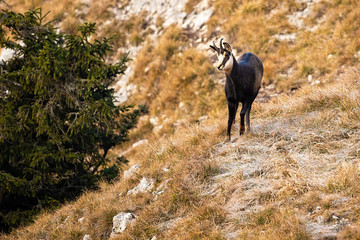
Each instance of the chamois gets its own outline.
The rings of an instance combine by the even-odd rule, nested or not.
[[[244,134],[245,130],[244,118],[246,113],[246,118],[247,132],[250,132],[250,113],[252,104],[256,97],[259,91],[263,74],[263,67],[262,63],[257,56],[249,52],[242,55],[237,61],[232,53],[232,49],[229,43],[223,41],[223,37],[220,41],[220,48],[216,47],[214,40],[213,45],[209,45],[217,54],[218,61],[216,66],[219,70],[224,72],[226,76],[225,91],[226,99],[227,99],[229,115],[228,120],[227,135],[229,140],[231,140],[231,129],[232,125],[235,121],[235,117],[240,101],[242,104],[242,108],[240,112],[240,135]]]

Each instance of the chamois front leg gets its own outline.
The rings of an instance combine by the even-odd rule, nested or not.
[[[228,103],[228,108],[229,112],[228,121],[227,134],[229,142],[231,139],[231,128],[235,118],[237,108],[236,104],[229,102]]]
[[[235,125],[236,115],[238,109],[239,103],[237,103],[235,104],[236,108],[235,106],[235,111],[234,116],[233,125]]]
[[[240,114],[240,127],[239,134],[242,135],[244,134],[245,130],[245,115],[247,112],[250,106],[249,103],[246,102],[242,104],[242,108]]]

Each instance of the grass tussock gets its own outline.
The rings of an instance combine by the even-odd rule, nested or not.
[[[268,208],[253,214],[250,218],[250,226],[246,226],[242,229],[238,239],[261,239],[278,240],[283,239],[286,235],[286,239],[306,240],[310,238],[306,232],[305,228],[297,217],[294,217],[295,213],[291,211],[287,210],[281,210],[273,208]]]
[[[335,174],[336,178],[331,177],[328,182],[327,189],[331,192],[337,192],[344,193],[351,196],[359,196],[360,192],[360,189],[357,183],[360,179],[359,167],[360,167],[358,163],[354,162],[356,163],[344,163],[340,166],[337,169]]]
[[[275,116],[279,114],[298,115],[311,112],[327,110],[339,110],[347,115],[355,121],[359,119],[358,112],[360,105],[358,100],[360,83],[359,79],[360,75],[360,71],[356,69],[350,69],[337,80],[341,79],[340,84],[334,84],[326,85],[322,88],[315,88],[312,86],[305,86],[298,91],[293,95],[283,95],[273,100],[268,104],[266,106],[259,103],[255,111],[259,114],[259,117],[271,116]],[[286,105],[281,103],[286,102]]]

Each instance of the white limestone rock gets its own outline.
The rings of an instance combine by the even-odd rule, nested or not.
[[[83,224],[85,220],[85,217],[82,217],[78,219],[78,222],[81,224]]]
[[[89,234],[85,234],[87,235],[84,235],[83,240],[91,240],[92,239],[90,235]]]
[[[171,181],[171,179],[167,179],[167,180],[158,186],[156,190],[152,192],[152,193],[155,198],[156,200],[158,196],[162,194],[167,190],[169,181]]]
[[[113,225],[112,232],[110,236],[110,238],[116,237],[118,235],[124,231],[125,231],[128,225],[135,221],[135,215],[131,213],[128,213],[122,212],[113,217]]]
[[[296,34],[297,33],[284,34],[280,33],[282,34],[275,34],[274,37],[279,41],[287,41],[291,42],[296,40],[297,39]]]
[[[135,195],[139,193],[141,193],[148,192],[152,190],[154,186],[154,180],[149,178],[145,178],[145,176],[135,188],[128,191],[127,195]]]
[[[7,48],[3,48],[1,49],[0,60],[0,64],[3,61],[7,61],[14,56],[15,52],[14,50]]]
[[[213,10],[211,9],[207,9],[205,10],[204,10],[199,13],[196,12],[198,11],[195,11],[189,15],[187,19],[183,25],[181,26],[184,28],[190,28],[194,31],[196,31],[200,29],[201,27],[205,25],[211,16],[213,12]]]
[[[126,171],[124,171],[124,178],[125,180],[131,178],[134,174],[138,173],[141,167],[141,164],[136,164],[134,165]]]
[[[153,127],[157,127],[159,124],[159,118],[157,117],[153,117],[149,119],[149,121]]]
[[[150,142],[146,139],[141,139],[143,140],[140,140],[136,142],[131,146],[134,148],[139,147],[139,146],[148,144]]]

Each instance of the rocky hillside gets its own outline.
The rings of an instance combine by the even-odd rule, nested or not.
[[[19,11],[40,6],[51,11],[49,18],[58,18],[56,23],[63,31],[74,32],[76,25],[86,21],[95,21],[102,36],[115,35],[113,56],[107,61],[114,61],[129,51],[132,59],[125,76],[114,86],[120,103],[135,103],[149,106],[149,114],[141,119],[138,129],[133,131],[130,143],[114,150],[111,155],[125,154],[131,162],[117,181],[110,185],[102,183],[99,192],[87,192],[76,201],[66,205],[55,212],[42,214],[33,224],[1,237],[7,239],[248,239],[360,239],[359,193],[360,127],[360,63],[360,30],[359,1],[349,0],[326,1],[318,0],[230,0],[174,0],[147,1],[133,0],[116,1],[66,0],[62,1],[46,0],[23,1],[17,0],[7,4]],[[235,56],[251,50],[263,60],[265,71],[262,89],[253,108],[253,133],[240,137],[234,133],[232,142],[224,142],[227,110],[223,91],[224,77],[211,66],[215,59],[208,46],[211,41],[224,37],[233,47]],[[9,53],[2,50],[2,57]]]
[[[213,0],[165,0],[155,1],[145,0],[99,1],[83,0],[65,1],[44,0],[24,1],[16,0],[8,4],[12,9],[20,11],[41,6],[44,11],[50,11],[49,20],[56,17],[58,27],[64,31],[71,32],[76,31],[76,26],[86,21],[96,22],[101,36],[114,36],[114,54],[108,61],[115,61],[128,51],[132,59],[125,76],[121,78],[115,86],[119,102],[142,104],[149,106],[150,112],[148,116],[143,118],[140,124],[139,133],[134,133],[134,141],[141,140],[144,133],[149,133],[160,136],[187,122],[198,122],[205,118],[219,116],[221,110],[227,106],[223,92],[224,76],[213,68],[212,64],[215,60],[215,56],[208,47],[211,41],[223,37],[232,45],[235,56],[250,51],[258,55],[263,62],[265,70],[262,88],[258,100],[265,101],[280,93],[289,93],[304,85],[322,85],[333,81],[349,66],[359,66],[360,48],[359,36],[360,20],[357,10],[360,6],[358,1],[350,0],[335,1],[307,0],[274,1],[270,0],[233,0],[229,1]]]
[[[255,104],[254,132],[241,137],[236,137],[230,142],[224,142],[225,125],[222,119],[209,119],[202,123],[182,127],[172,135],[142,147],[141,156],[133,160],[132,165],[112,185],[102,184],[99,192],[87,192],[75,202],[70,203],[53,213],[42,214],[33,225],[17,230],[2,239],[225,239],[356,239],[360,237],[359,223],[360,215],[357,207],[360,203],[359,175],[360,143],[360,69],[349,69],[332,84],[322,87],[304,87],[292,96],[282,96],[267,103]]]

